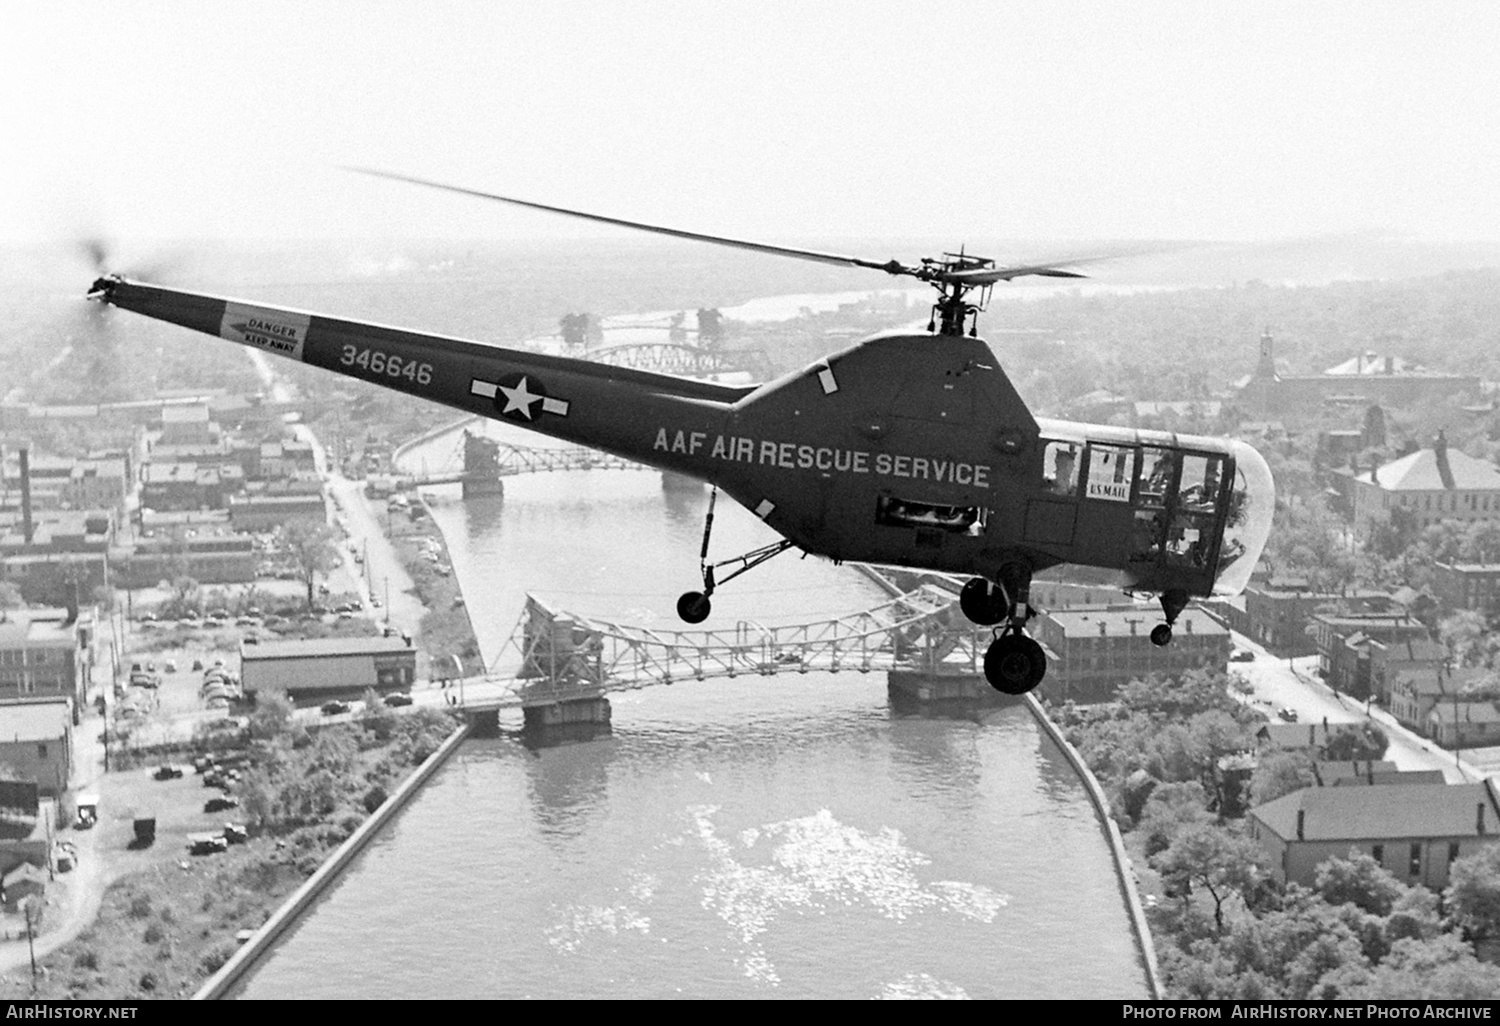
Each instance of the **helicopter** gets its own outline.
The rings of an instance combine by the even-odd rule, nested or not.
[[[712,485],[699,561],[702,583],[677,600],[677,614],[690,625],[709,618],[716,588],[790,548],[831,559],[965,575],[958,605],[970,622],[995,629],[984,658],[984,676],[995,690],[1016,696],[1034,689],[1046,676],[1047,653],[1027,632],[1032,576],[1062,563],[1104,569],[1129,591],[1157,595],[1164,617],[1149,634],[1156,645],[1170,644],[1173,624],[1192,597],[1237,595],[1246,586],[1271,529],[1275,488],[1267,463],[1253,447],[1236,440],[1033,417],[976,325],[996,283],[1024,276],[1086,278],[1073,268],[1100,258],[1001,266],[991,259],[959,252],[908,264],[771,245],[609,217],[383,171],[348,169],[382,178],[639,231],[809,261],[874,270],[927,283],[937,292],[927,330],[882,332],[761,385],[734,386],[367,323],[104,275],[86,293],[90,299],[461,410],[603,451]],[[781,535],[780,541],[714,564],[707,561],[716,499],[721,490]]]

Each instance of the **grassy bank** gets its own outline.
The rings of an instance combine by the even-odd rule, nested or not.
[[[389,534],[391,542],[413,582],[413,591],[426,608],[419,626],[417,644],[431,659],[435,675],[446,675],[452,656],[458,657],[469,674],[482,670],[482,657],[456,577],[451,573],[451,562],[444,539],[430,517],[423,512],[417,519],[393,516]]]
[[[354,722],[322,726],[314,732],[280,715],[260,715],[253,725],[259,738],[250,743],[251,767],[231,789],[241,807],[211,816],[200,811],[204,798],[220,792],[200,786],[194,778],[156,784],[144,768],[113,775],[124,788],[144,788],[159,822],[156,843],[143,851],[130,849],[129,795],[121,795],[117,817],[100,823],[95,856],[125,873],[105,893],[98,917],[82,934],[41,960],[36,997],[68,999],[185,997],[193,992],[236,951],[238,934],[260,927],[276,909],[452,731],[456,722],[443,711],[425,710],[400,714],[378,705]],[[250,839],[215,855],[188,855],[187,834],[227,820],[245,823]],[[0,999],[19,999],[33,995],[30,969],[24,965],[0,978]]]

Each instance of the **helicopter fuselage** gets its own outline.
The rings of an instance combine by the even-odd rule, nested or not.
[[[334,372],[715,484],[803,551],[832,559],[912,567],[994,578],[1007,563],[1035,572],[1064,562],[1113,570],[1125,585],[1149,592],[1203,595],[1241,591],[1269,531],[1273,488],[1263,460],[1244,442],[1033,418],[986,342],[972,337],[907,332],[878,335],[759,387],[736,387],[417,332],[107,277],[90,294],[113,305]]]

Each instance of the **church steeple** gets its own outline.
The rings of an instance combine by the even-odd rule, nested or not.
[[[1255,373],[1255,377],[1273,380],[1278,379],[1274,359],[1273,336],[1267,327],[1260,338],[1259,359]]]

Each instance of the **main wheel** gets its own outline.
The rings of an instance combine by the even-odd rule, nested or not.
[[[1038,642],[1022,634],[1010,633],[995,639],[985,654],[984,670],[987,681],[996,690],[1009,695],[1020,695],[1032,690],[1042,681],[1046,671],[1046,656]]]
[[[682,620],[690,624],[698,624],[707,619],[711,611],[711,602],[708,596],[700,592],[689,592],[683,594],[677,602],[677,613]]]
[[[1008,603],[1004,593],[998,586],[982,578],[972,578],[961,588],[959,603],[961,610],[970,621],[978,625],[989,626],[999,623],[1008,612]]]
[[[1151,630],[1150,638],[1153,644],[1159,647],[1163,647],[1167,645],[1171,642],[1173,635],[1172,627],[1168,624],[1159,624]]]

